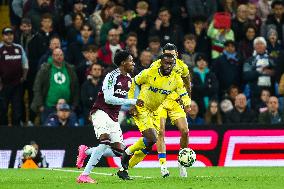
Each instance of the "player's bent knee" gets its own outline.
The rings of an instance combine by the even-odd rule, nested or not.
[[[110,137],[108,134],[102,134],[99,138],[100,144],[110,145],[111,142]]]

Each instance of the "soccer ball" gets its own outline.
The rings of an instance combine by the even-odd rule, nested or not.
[[[178,156],[178,161],[180,164],[181,165],[185,167],[189,167],[193,165],[195,163],[196,159],[196,155],[194,151],[192,149],[188,148],[184,148],[180,150]]]
[[[23,149],[23,156],[27,158],[34,158],[36,156],[37,152],[35,148],[33,147],[35,146],[29,145],[25,145]]]

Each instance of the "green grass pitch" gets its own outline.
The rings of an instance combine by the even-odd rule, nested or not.
[[[188,170],[189,178],[181,178],[179,177],[177,168],[170,168],[171,175],[167,178],[161,178],[159,168],[137,168],[130,170],[130,176],[137,176],[131,181],[123,181],[118,179],[116,175],[111,176],[111,174],[116,173],[116,169],[108,168],[95,168],[91,176],[97,180],[99,184],[79,184],[75,182],[76,177],[80,174],[77,169],[67,168],[59,170],[52,170],[36,169],[32,170],[18,169],[4,169],[0,170],[0,189],[72,189],[78,188],[83,189],[87,188],[110,189],[188,189],[224,189],[284,189],[284,167],[239,167],[235,168],[213,167],[208,168],[189,168]],[[71,171],[73,172],[67,172],[64,170]]]

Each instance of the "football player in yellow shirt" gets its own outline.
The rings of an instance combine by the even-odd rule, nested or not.
[[[144,103],[143,107],[135,106],[136,112],[133,117],[136,124],[143,136],[135,143],[127,148],[124,152],[122,156],[121,162],[122,168],[118,171],[117,175],[121,178],[125,180],[129,180],[130,178],[128,175],[128,168],[130,161],[130,157],[137,152],[142,152],[145,156],[152,150],[152,146],[156,143],[157,139],[157,132],[160,126],[159,122],[160,120],[159,113],[158,111],[156,115],[152,112],[156,112],[157,109],[162,106],[168,107],[170,105],[163,102],[167,102],[166,98],[172,94],[178,94],[187,107],[189,107],[190,99],[187,92],[183,86],[184,85],[180,75],[172,71],[176,63],[175,56],[169,53],[163,53],[161,60],[161,66],[159,67],[143,70],[140,74],[135,77],[130,90],[133,90],[137,87],[134,85],[139,85],[141,89],[138,96],[138,99],[142,100]],[[130,94],[134,94],[134,92],[129,92]],[[135,154],[134,156],[131,158],[135,158]]]
[[[179,103],[174,100],[179,97],[174,97],[172,98],[167,98],[167,102],[165,101],[163,106],[160,107],[158,111],[161,118],[160,121],[160,128],[158,133],[157,144],[158,158],[160,163],[161,169],[161,174],[163,178],[169,176],[169,172],[166,165],[166,147],[164,139],[165,135],[165,127],[167,116],[169,116],[171,122],[177,126],[181,134],[180,144],[180,148],[184,148],[188,147],[188,125],[186,117],[186,113],[189,113],[190,107],[183,104],[184,110]],[[175,45],[168,42],[163,48],[163,54],[171,54],[176,58],[176,63],[173,69],[173,72],[177,73],[182,79],[189,96],[191,95],[190,76],[188,66],[181,60],[177,58],[177,49]],[[129,168],[133,167],[143,160],[146,155],[141,151],[135,153],[134,158],[131,159],[129,163]],[[187,177],[187,169],[179,164],[180,174],[181,177]],[[161,65],[161,58],[151,64],[150,69],[155,69]]]

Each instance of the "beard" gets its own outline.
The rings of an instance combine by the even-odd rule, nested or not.
[[[41,12],[49,12],[50,11],[49,4],[45,3],[43,3],[40,7]]]

